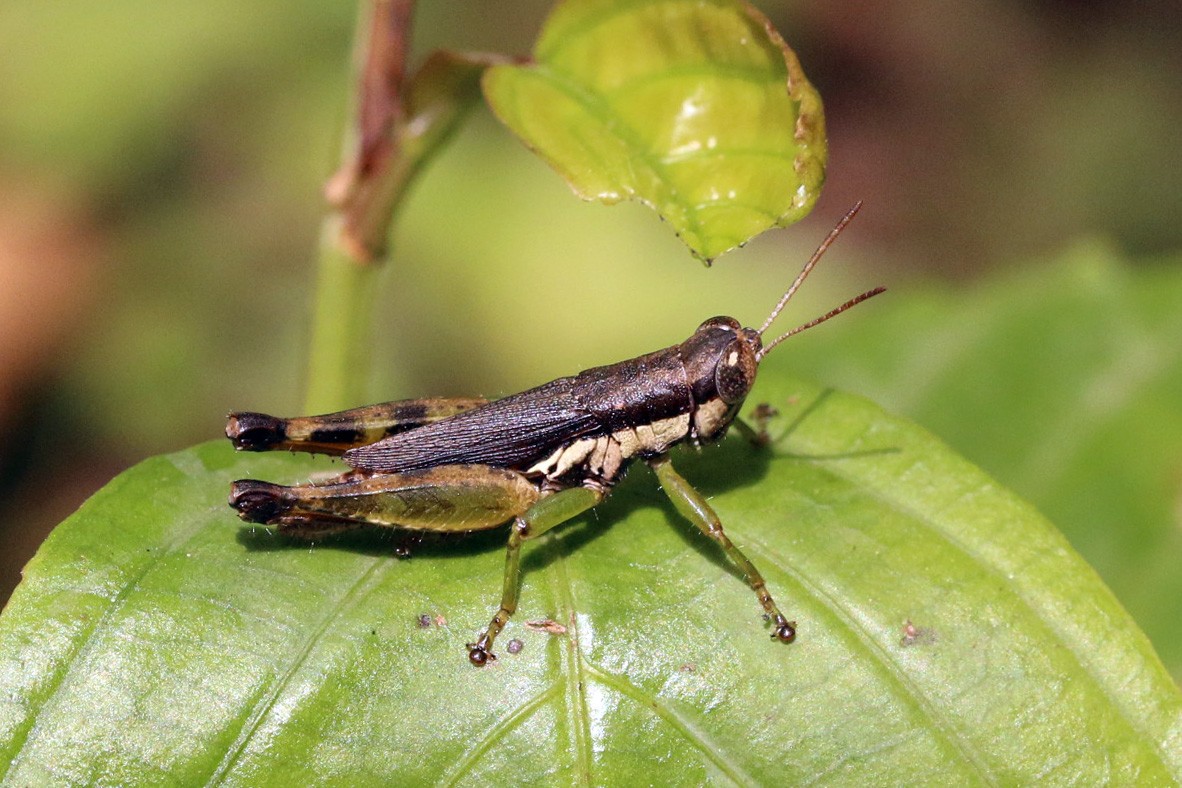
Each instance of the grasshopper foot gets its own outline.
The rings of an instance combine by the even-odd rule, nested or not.
[[[783,615],[776,615],[774,618],[774,624],[775,628],[771,636],[773,639],[777,639],[784,643],[790,643],[794,641],[796,636],[795,621],[788,621]]]
[[[491,662],[496,661],[497,657],[490,651],[491,645],[491,639],[485,634],[480,637],[476,643],[470,643],[466,645],[469,650],[469,657],[470,661],[474,666],[481,667]]]
[[[768,431],[768,424],[779,415],[779,411],[768,403],[760,403],[752,410],[751,417],[755,427],[755,437],[754,444],[761,448],[770,445],[771,437]]]
[[[230,506],[238,511],[238,516],[244,521],[271,525],[288,507],[282,493],[283,487],[262,481],[246,479],[233,482],[228,502]]]
[[[230,413],[227,421],[226,434],[237,450],[248,451],[265,451],[283,442],[286,438],[286,433],[284,420],[265,414],[253,412]]]

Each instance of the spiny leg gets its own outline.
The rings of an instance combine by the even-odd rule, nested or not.
[[[772,636],[787,644],[795,639],[795,622],[789,621],[780,611],[771,595],[761,574],[739,548],[733,544],[724,531],[721,521],[703,496],[675,471],[667,456],[649,462],[659,479],[665,493],[680,513],[721,546],[731,560],[743,571],[746,581],[756,594],[761,605],[775,628]]]
[[[520,557],[522,544],[573,518],[601,502],[604,493],[591,489],[580,487],[563,490],[539,500],[525,513],[515,518],[511,528],[507,546],[501,603],[491,622],[475,643],[468,643],[469,659],[474,665],[481,666],[497,658],[491,650],[495,640],[517,608],[520,582]]]

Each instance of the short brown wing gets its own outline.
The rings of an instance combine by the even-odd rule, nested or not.
[[[469,411],[392,436],[370,445],[350,450],[344,454],[345,461],[356,469],[373,472],[392,473],[457,464],[480,464],[503,468],[525,469],[573,439],[603,431],[600,421],[577,403],[570,394],[574,378],[560,378],[537,388],[496,401]]]

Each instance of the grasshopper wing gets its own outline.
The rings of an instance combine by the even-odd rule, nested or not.
[[[601,423],[571,396],[573,378],[561,378],[544,385],[415,429],[388,437],[374,444],[350,450],[344,454],[344,460],[356,469],[373,472],[392,473],[457,464],[478,464],[504,468],[525,468],[553,452],[556,448],[577,438],[603,430]]]

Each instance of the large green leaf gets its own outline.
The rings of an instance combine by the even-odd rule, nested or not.
[[[707,540],[677,519],[645,470],[636,470],[605,506],[527,547],[522,608],[502,638],[498,664],[481,670],[468,665],[463,645],[488,619],[499,587],[503,533],[422,544],[411,559],[398,559],[391,540],[366,536],[307,547],[240,524],[225,505],[228,481],[243,475],[295,481],[324,466],[291,456],[236,455],[219,442],[148,460],[117,478],[57,529],[35,558],[0,622],[0,762],[9,763],[4,784],[374,784],[469,781],[628,782],[701,782],[1161,783],[1182,777],[1182,698],[1139,631],[1088,567],[1035,511],[923,431],[860,399],[785,379],[770,366],[754,395],[781,408],[766,451],[734,438],[708,451],[676,455],[683,472],[707,491],[735,540],[763,570],[774,593],[799,624],[798,641],[788,646],[770,640],[752,593]],[[554,619],[565,633],[534,631],[526,623]]]
[[[918,421],[1041,508],[1103,577],[1149,636],[1176,680],[1182,681],[1182,406],[1182,257],[1134,266],[1103,243],[1086,242],[1048,261],[1036,261],[963,293],[903,283],[875,303],[876,332],[840,320],[792,346],[791,367],[801,374],[867,393],[891,409]]]
[[[709,260],[772,227],[788,225],[810,212],[823,182],[827,148],[820,98],[804,75],[794,54],[762,15],[744,0],[566,0],[552,12],[538,40],[532,64],[494,67],[484,77],[485,94],[498,117],[563,176],[581,197],[608,202],[634,198],[656,208],[697,256]]]

